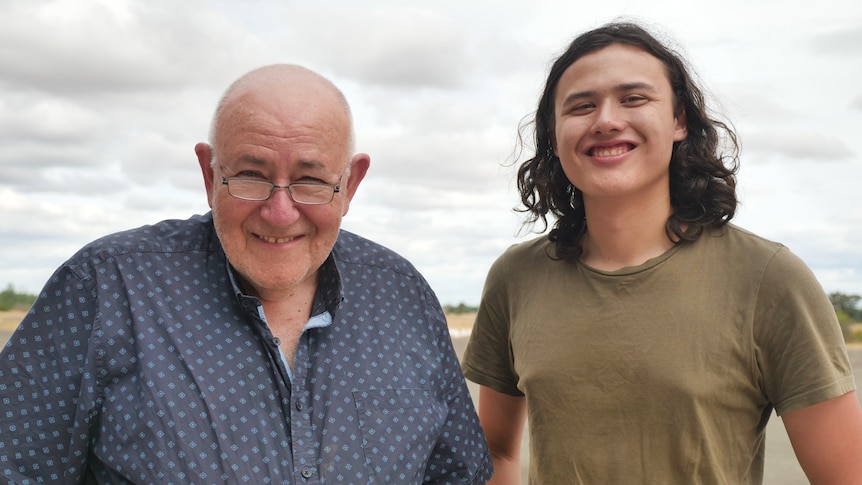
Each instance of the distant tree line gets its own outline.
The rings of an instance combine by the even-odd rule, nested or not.
[[[848,341],[862,341],[862,330],[855,330],[862,321],[862,296],[837,292],[829,293],[829,298],[835,310],[845,336]],[[36,295],[16,292],[13,286],[10,282],[0,294],[0,311],[7,311],[15,309],[26,310],[36,301]],[[446,313],[453,314],[461,314],[477,312],[477,307],[462,302],[456,305],[444,305],[443,308]]]
[[[854,321],[855,322],[862,322],[862,308],[860,308],[859,304],[862,299],[859,295],[848,295],[838,292],[834,292],[829,295],[829,298],[839,318],[844,317]]]
[[[445,313],[452,314],[459,314],[472,313],[477,311],[477,307],[473,306],[469,306],[462,302],[456,306],[450,305],[444,305],[443,308]]]
[[[0,292],[0,311],[7,311],[15,309],[27,310],[36,300],[36,295],[20,293],[17,293],[14,289],[13,285],[10,283],[4,291]]]
[[[846,341],[862,341],[862,330],[857,330],[858,324],[862,323],[862,308],[860,308],[860,302],[862,299],[859,295],[849,295],[838,292],[829,294],[829,298],[835,310]]]

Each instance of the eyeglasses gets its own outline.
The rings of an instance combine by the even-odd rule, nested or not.
[[[310,205],[317,205],[326,204],[332,201],[335,193],[340,191],[340,185],[335,185],[312,183],[294,183],[282,186],[264,180],[250,179],[234,177],[228,178],[222,177],[222,184],[227,185],[229,194],[236,198],[251,201],[264,201],[270,198],[276,189],[287,189],[290,197],[295,203]]]

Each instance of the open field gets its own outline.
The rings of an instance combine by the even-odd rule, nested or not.
[[[451,314],[447,315],[447,319],[449,326],[453,331],[453,336],[466,332],[468,335],[475,317],[475,313],[465,313],[463,314]],[[14,310],[12,311],[0,311],[0,330],[13,331],[26,314],[26,310]]]
[[[802,485],[808,483],[798,464],[780,419],[773,416],[767,427],[767,448],[764,485]],[[446,315],[455,348],[460,356],[464,349],[474,321],[475,313],[455,314]],[[25,311],[15,311],[11,312],[0,312],[0,348],[4,345],[26,313]],[[849,344],[851,362],[858,380],[862,373],[862,343]],[[522,447],[523,473],[526,474],[528,462],[528,444],[529,436],[527,432]],[[473,382],[467,382],[474,400],[478,394],[478,388]],[[859,394],[860,401],[862,401],[862,394]]]
[[[464,313],[462,314],[447,314],[446,316],[451,336],[455,339],[468,337],[472,328],[476,314],[474,313]],[[26,313],[24,310],[15,310],[11,311],[0,311],[0,336],[13,332]],[[862,349],[862,343],[855,342],[848,344],[848,348]],[[862,332],[862,324],[857,324],[853,330]],[[5,339],[0,338],[0,346],[5,345]]]
[[[447,314],[446,316],[451,336],[454,338],[464,338],[468,337],[473,325],[475,317],[475,313],[465,313],[461,314]]]
[[[476,314],[474,313],[464,313],[462,314],[447,314],[446,316],[451,335],[455,339],[468,337],[472,328]],[[0,311],[0,335],[12,333],[27,312],[23,310],[15,310],[11,311]],[[847,345],[850,348],[862,349],[862,343],[852,343]],[[857,331],[862,331],[862,324],[857,324],[853,329]],[[5,343],[5,339],[0,339],[0,347]]]
[[[23,310],[14,310],[12,311],[0,311],[0,331],[13,332],[27,312]],[[5,344],[5,340],[4,342],[0,342]]]
[[[475,318],[475,313],[466,313],[464,314],[451,314],[447,315],[447,320],[452,338],[466,338],[469,334]],[[0,346],[5,345],[5,338],[15,330],[20,322],[26,314],[25,310],[15,310],[13,311],[0,311]]]

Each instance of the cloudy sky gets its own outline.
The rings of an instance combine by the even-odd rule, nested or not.
[[[862,146],[862,8],[857,0],[832,0],[800,4],[785,1],[735,0],[694,4],[664,0],[629,2],[434,0],[421,1],[163,0],[0,0],[0,284],[36,294],[55,268],[83,244],[106,233],[209,210],[193,146],[206,138],[211,112],[222,91],[234,78],[259,65],[281,62],[301,63],[331,78],[346,94],[355,112],[359,149],[372,155],[372,167],[344,225],[409,257],[431,282],[444,304],[477,304],[488,266],[507,246],[535,235],[521,233],[511,161],[519,122],[533,110],[549,63],[577,33],[617,18],[638,19],[679,44],[713,97],[714,107],[735,125],[743,144],[738,224],[787,245],[810,265],[827,291],[862,294]]]

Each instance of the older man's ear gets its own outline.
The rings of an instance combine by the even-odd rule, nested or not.
[[[212,168],[213,154],[212,148],[208,143],[200,142],[195,145],[195,150],[204,180],[209,207],[212,208],[213,181],[214,173],[213,166]]]
[[[370,166],[370,155],[363,153],[359,153],[354,156],[350,163],[350,173],[348,179],[345,184],[344,193],[342,216],[347,214],[350,202],[355,194],[359,185],[364,178]]]

